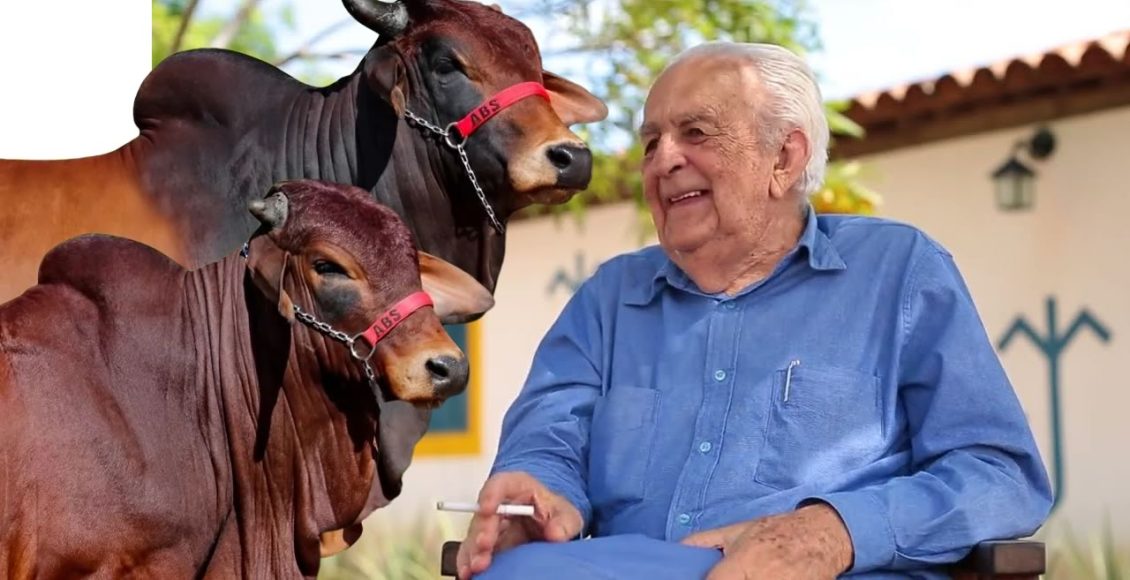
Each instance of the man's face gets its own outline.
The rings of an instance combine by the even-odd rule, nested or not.
[[[753,69],[727,57],[701,58],[680,62],[657,79],[646,101],[640,136],[645,152],[642,168],[645,199],[649,205],[661,244],[669,252],[692,253],[709,244],[755,239],[764,228],[769,197],[769,183],[776,156],[766,152],[758,136],[756,114],[762,92]]]

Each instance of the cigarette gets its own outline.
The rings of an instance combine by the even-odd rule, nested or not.
[[[535,512],[534,505],[510,504],[500,504],[495,513],[499,515],[522,516],[533,516]],[[442,501],[438,501],[436,505],[437,510],[446,511],[474,513],[480,512],[478,504],[472,503]]]

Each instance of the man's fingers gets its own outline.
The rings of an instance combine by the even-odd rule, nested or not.
[[[472,555],[475,550],[471,542],[465,540],[461,544],[456,556],[457,576],[460,580],[469,580],[471,575],[470,566]],[[473,537],[469,531],[467,538]]]
[[[536,497],[542,488],[540,484],[533,477],[523,473],[503,473],[494,476],[488,480],[481,490],[478,499],[479,509],[478,513],[484,515],[495,515],[500,504],[506,503],[527,504],[536,503]]]
[[[719,529],[715,529],[699,532],[686,537],[681,542],[682,544],[692,546],[707,548],[724,548],[726,537],[726,527]]]
[[[500,473],[488,479],[478,495],[479,510],[472,519],[467,535],[457,555],[457,571],[461,579],[483,572],[492,562],[494,554],[528,542],[534,539],[544,539],[552,541],[566,541],[576,537],[582,524],[580,515],[572,505],[551,493],[534,478],[526,473]],[[509,517],[497,515],[497,507],[503,503],[534,504],[535,514],[533,518],[521,516]],[[562,508],[561,503],[568,504],[568,509]]]
[[[495,551],[498,539],[500,517],[495,515],[485,516],[476,514],[472,519],[466,536],[457,555],[457,568],[460,578],[468,577],[473,574],[481,572],[489,566],[491,554]]]
[[[563,542],[568,541],[578,536],[582,523],[574,510],[567,510],[559,506],[551,510],[549,517],[542,526],[542,534],[547,540],[555,542]]]
[[[499,539],[494,552],[501,552],[520,545],[527,543],[532,539],[531,535],[524,525],[511,520],[503,522],[504,529],[499,535]]]

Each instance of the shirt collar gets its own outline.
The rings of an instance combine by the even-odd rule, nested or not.
[[[805,252],[809,267],[818,271],[832,271],[846,269],[846,265],[828,237],[819,227],[817,216],[812,206],[808,205],[806,211],[805,226],[795,248],[782,259],[782,265],[778,266],[777,271],[781,270],[785,264],[794,260],[798,252]],[[633,286],[625,298],[626,303],[632,305],[644,305],[651,302],[665,284],[692,292],[700,292],[686,274],[663,253],[662,262],[650,279],[639,285]]]

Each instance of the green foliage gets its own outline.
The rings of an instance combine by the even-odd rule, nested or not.
[[[649,85],[676,53],[708,39],[775,43],[802,54],[819,49],[817,28],[808,13],[804,0],[565,0],[554,8],[566,32],[578,39],[576,47],[568,52],[584,53],[592,59],[591,75],[597,80],[592,90],[609,104],[609,121],[594,125],[584,137],[593,144],[628,143],[619,147],[596,148],[591,188],[564,205],[549,209],[551,213],[568,213],[580,218],[588,205],[633,198],[642,212],[646,213],[638,171],[643,151],[634,136]],[[854,213],[873,213],[880,197],[858,183],[859,166],[831,163],[825,188],[812,197],[817,211],[848,211]],[[826,111],[834,136],[862,137],[863,129],[842,114],[845,103],[827,102]],[[526,213],[542,213],[548,210],[534,208]],[[639,221],[650,229],[650,219]],[[646,228],[642,236],[652,233]]]
[[[337,555],[322,560],[318,579],[323,580],[433,580],[438,579],[441,549],[444,541],[458,539],[451,521],[442,514],[426,514],[409,525],[389,524],[379,512],[364,523],[364,532],[355,545]]]
[[[280,57],[275,37],[278,30],[293,30],[295,25],[293,5],[288,2],[284,3],[273,12],[267,13],[258,6],[258,2],[245,0],[221,13],[202,13],[190,10],[195,3],[185,0],[152,0],[152,61],[153,67],[172,53],[178,31],[187,17],[188,21],[178,46],[178,51],[211,46],[218,41],[221,46],[271,62]],[[230,26],[235,32],[226,40],[220,36]],[[247,13],[241,13],[241,8],[248,7]]]
[[[1066,524],[1060,539],[1053,543],[1049,541],[1050,551],[1048,570],[1046,577],[1050,580],[1066,579],[1075,580],[1127,580],[1130,576],[1130,551],[1124,546],[1120,548],[1115,542],[1108,516],[1099,536],[1090,536],[1083,542]]]

